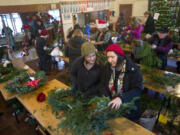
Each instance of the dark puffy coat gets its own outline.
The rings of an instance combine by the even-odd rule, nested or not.
[[[161,59],[162,63],[162,67],[161,65],[160,69],[164,70],[167,65],[167,61],[168,53],[173,46],[173,43],[170,37],[168,36],[164,37],[166,38],[161,39],[157,36],[159,35],[155,35],[150,39],[149,43],[150,41],[150,44],[154,44],[157,45],[156,52],[157,50],[158,57]]]
[[[66,51],[66,56],[69,57],[69,61],[70,67],[71,65],[76,58],[80,56],[81,56],[81,48],[82,44],[86,41],[84,38],[77,36],[74,37],[70,39],[68,48],[66,48],[67,52]]]
[[[100,95],[101,81],[103,79],[101,79],[103,71],[103,64],[97,64],[97,63],[89,70],[86,69],[84,65],[84,57],[80,56],[82,57],[77,58],[74,62],[72,66],[70,74],[70,78],[72,82],[73,87],[75,91],[74,92],[78,91],[82,92],[82,93],[85,97],[98,96]]]
[[[39,66],[40,66],[40,70],[47,71],[48,67],[49,64],[46,64],[50,62],[51,58],[51,56],[47,55],[44,49],[44,48],[46,45],[46,40],[44,38],[40,37],[38,37],[36,41],[36,51],[40,61]]]
[[[142,75],[141,75],[139,67],[133,63],[128,59],[126,57],[126,70],[125,75],[123,81],[123,90],[124,88],[122,95],[118,95],[122,100],[123,103],[128,102],[134,98],[135,97],[140,97],[142,89]],[[109,81],[111,77],[112,72],[112,68],[111,70],[110,65],[107,65],[104,71],[103,83],[105,87],[102,89],[101,93],[107,96],[111,96],[109,89]],[[137,110],[130,113],[132,114],[126,117],[130,118],[128,119],[135,120],[139,118],[141,114],[140,107],[140,98],[138,101],[137,99],[135,103],[137,107]]]
[[[146,33],[151,34],[155,32],[155,27],[154,20],[152,16],[149,16],[147,19],[147,20],[144,27],[144,33]]]

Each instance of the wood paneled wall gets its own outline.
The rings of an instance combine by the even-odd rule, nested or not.
[[[0,6],[0,14],[7,13],[19,12],[18,13],[32,12],[47,11],[51,9],[51,4],[34,4],[32,5],[24,5],[8,6]],[[60,9],[60,3],[56,3],[56,8],[59,9]]]

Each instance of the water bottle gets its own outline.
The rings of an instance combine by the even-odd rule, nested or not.
[[[62,60],[61,59],[58,63],[58,69],[61,70],[65,67],[64,66],[65,62]]]

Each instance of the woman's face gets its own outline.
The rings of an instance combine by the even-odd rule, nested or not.
[[[115,67],[117,64],[118,56],[115,52],[111,51],[108,51],[107,53],[107,57],[109,64],[111,64],[112,67]]]
[[[87,63],[91,64],[95,64],[96,60],[96,53],[91,53],[87,56],[85,56],[85,59]]]

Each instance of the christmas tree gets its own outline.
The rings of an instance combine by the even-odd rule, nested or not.
[[[172,12],[170,8],[170,6],[168,2],[168,0],[154,0],[153,3],[152,7],[152,11],[155,15],[155,13],[159,13],[160,14],[158,20],[155,21],[156,29],[161,28],[163,26],[168,26],[170,28],[174,27],[174,24],[172,16]]]

